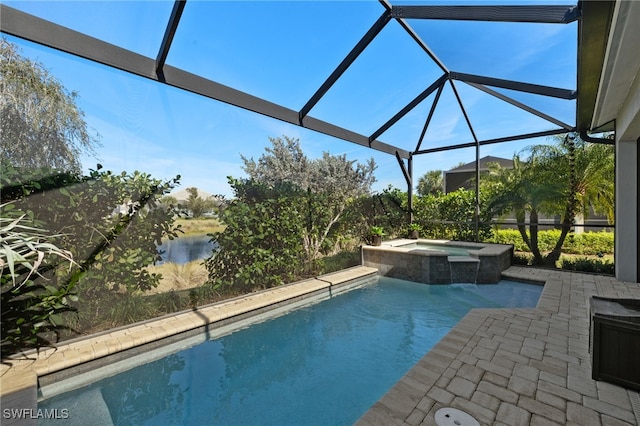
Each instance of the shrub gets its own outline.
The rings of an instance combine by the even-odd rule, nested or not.
[[[512,265],[528,266],[531,262],[532,256],[525,254],[514,254],[512,260]]]
[[[254,181],[229,178],[230,183],[237,197],[220,213],[226,228],[222,231],[211,234],[219,248],[204,262],[209,275],[209,281],[214,287],[226,291],[225,287],[231,287],[238,291],[249,291],[259,287],[268,288],[290,282],[300,275],[304,269],[303,242],[301,238],[305,224],[305,219],[300,212],[298,204],[301,198],[301,191],[292,185],[284,184],[268,187]]]
[[[607,231],[602,231],[598,232],[586,232],[579,234],[569,234],[563,246],[563,253],[570,254],[591,255],[612,254],[614,251],[614,234]],[[493,236],[485,241],[493,243],[504,244],[513,244],[515,251],[527,252],[528,249],[519,232],[514,229],[495,229]],[[540,251],[544,252],[552,250],[560,235],[561,230],[553,229],[541,231],[538,234]]]
[[[608,274],[613,276],[615,273],[615,264],[611,262],[598,259],[580,258],[574,259],[562,259],[562,269],[574,271]]]
[[[1,297],[1,353],[3,358],[8,355],[25,349],[43,346],[51,343],[50,335],[60,336],[60,331],[66,329],[61,320],[61,314],[73,311],[70,302],[76,300],[76,290],[77,274],[69,278],[66,284],[58,285],[52,278],[57,274],[65,274],[74,263],[71,253],[56,246],[50,242],[57,237],[39,228],[24,225],[27,216],[16,210],[14,204],[2,204],[0,209],[0,269],[2,273],[0,279]]]

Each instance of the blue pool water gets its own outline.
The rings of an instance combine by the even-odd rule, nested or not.
[[[448,245],[435,243],[430,243],[418,242],[416,243],[412,243],[400,246],[398,247],[407,248],[411,248],[427,250],[432,250],[444,252],[449,255],[456,256],[468,256],[470,252],[477,251],[480,249],[476,247],[469,247]]]
[[[495,285],[454,284],[450,285],[428,285],[381,277],[376,283],[341,294],[324,301],[197,345],[84,387],[40,402],[38,409],[69,409],[69,417],[87,411],[88,404],[94,414],[103,409],[102,419],[122,425],[351,425],[445,335],[470,309],[480,307],[535,307],[542,290],[541,286],[504,281]]]

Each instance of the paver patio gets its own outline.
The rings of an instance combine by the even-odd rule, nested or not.
[[[592,295],[621,298],[640,298],[640,284],[618,282],[613,277],[518,267],[512,267],[503,274],[506,279],[535,280],[547,283],[536,309],[476,309],[466,316],[423,358],[358,421],[359,426],[382,425],[435,425],[435,412],[442,407],[453,407],[469,413],[484,425],[640,425],[640,397],[638,393],[604,382],[591,380],[591,356],[589,352],[589,300]]]

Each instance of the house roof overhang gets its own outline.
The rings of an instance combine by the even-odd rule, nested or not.
[[[578,32],[578,82],[577,127],[580,131],[598,132],[616,130],[616,140],[635,140],[640,134],[640,54],[640,33],[633,27],[640,19],[640,1],[581,1],[582,17]]]

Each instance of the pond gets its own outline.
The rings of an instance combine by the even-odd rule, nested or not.
[[[198,234],[200,235],[185,236],[171,240],[167,240],[157,247],[162,254],[162,263],[172,262],[179,264],[185,264],[195,260],[199,260],[204,259],[210,256],[212,251],[217,245],[210,241],[211,237],[205,234]]]

